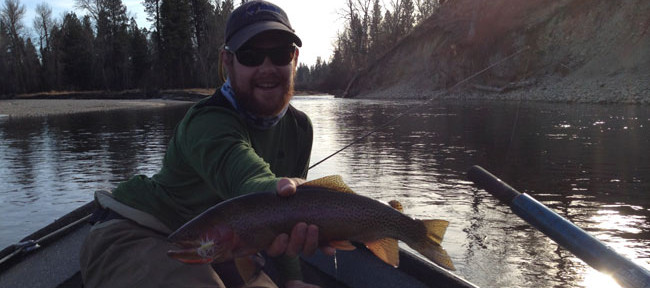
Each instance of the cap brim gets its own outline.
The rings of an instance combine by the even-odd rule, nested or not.
[[[295,44],[299,47],[303,46],[302,45],[301,39],[292,31],[282,23],[270,21],[265,21],[252,24],[247,26],[233,35],[231,39],[226,44],[231,51],[236,51],[244,44],[249,40],[255,36],[261,33],[266,31],[277,30],[286,32],[292,39]]]

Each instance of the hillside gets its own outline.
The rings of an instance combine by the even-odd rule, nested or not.
[[[650,0],[609,1],[605,0],[489,0],[456,0],[445,2],[434,15],[420,24],[372,65],[359,73],[350,84],[344,96],[360,98],[469,98],[608,103],[637,103],[650,104]],[[468,81],[463,80],[500,61],[502,62]]]

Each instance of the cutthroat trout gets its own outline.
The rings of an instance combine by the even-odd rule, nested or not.
[[[401,205],[396,201],[391,201],[389,206],[373,199],[355,194],[342,180],[340,176],[329,176],[302,184],[297,189],[297,193],[288,197],[281,197],[272,192],[252,193],[224,201],[210,208],[181,227],[169,236],[169,240],[179,246],[179,250],[169,250],[169,256],[186,263],[199,263],[222,262],[256,253],[269,247],[277,235],[284,233],[289,234],[296,223],[303,222],[319,226],[320,245],[328,245],[338,249],[351,250],[355,247],[351,242],[364,243],[377,257],[396,268],[399,263],[399,252],[397,240],[400,240],[430,260],[447,269],[454,270],[453,262],[440,244],[449,222],[442,220],[419,220],[411,218],[401,213]]]

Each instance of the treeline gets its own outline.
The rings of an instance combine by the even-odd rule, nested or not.
[[[373,0],[347,0],[346,6],[342,11],[345,22],[344,30],[338,34],[333,54],[329,62],[318,60],[316,64],[312,66],[300,64],[297,71],[297,89],[323,91],[338,94],[344,91],[350,80],[354,78],[356,73],[375,61],[415,27],[418,23],[432,15],[444,2],[444,0],[391,0],[386,8],[381,5],[387,1]]]
[[[17,0],[4,0],[0,13],[0,95],[4,95],[55,90],[119,90],[138,89],[155,92],[159,89],[201,87],[214,87],[217,83],[218,52],[223,40],[223,32],[227,17],[234,8],[233,0],[213,2],[209,0],[143,0],[148,18],[153,24],[149,29],[139,27],[134,19],[130,17],[122,0],[75,0],[76,6],[85,10],[87,15],[81,17],[72,12],[66,13],[62,20],[52,17],[52,8],[46,3],[38,5],[32,27],[37,40],[32,40],[33,34],[25,24],[26,8]]]
[[[12,95],[24,93],[59,90],[116,90],[142,89],[146,93],[175,88],[215,87],[218,83],[218,54],[223,42],[224,27],[228,16],[235,6],[234,0],[142,0],[152,27],[139,27],[120,0],[75,0],[76,7],[88,12],[83,17],[69,11],[60,19],[54,19],[51,8],[46,2],[37,6],[31,28],[25,25],[26,8],[17,0],[4,0],[0,13],[0,95]],[[384,51],[412,29],[417,22],[429,16],[440,3],[436,0],[392,0],[389,7],[382,7],[379,0],[349,0],[342,12],[347,27],[338,35],[333,56],[327,61],[318,60],[316,64],[309,67],[303,64],[298,67],[297,88],[336,93],[342,91],[357,71],[373,61]]]

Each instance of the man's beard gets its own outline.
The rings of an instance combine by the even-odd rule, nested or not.
[[[261,103],[255,99],[255,95],[252,95],[254,88],[246,92],[240,87],[235,75],[232,75],[231,84],[236,98],[239,105],[248,112],[256,116],[265,117],[278,115],[288,104],[294,93],[294,79],[293,75],[286,81],[282,81],[284,83],[283,95],[273,95],[273,100],[271,104]],[[253,87],[253,83],[246,83],[251,87]]]

